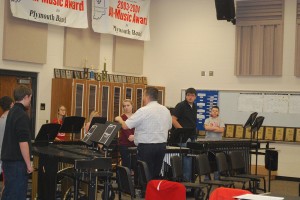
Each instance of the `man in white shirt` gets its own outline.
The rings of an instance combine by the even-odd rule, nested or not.
[[[158,94],[158,90],[153,87],[146,87],[143,97],[143,102],[145,106],[136,111],[131,117],[124,122],[119,115],[115,120],[122,124],[122,129],[128,129],[135,128],[134,142],[137,147],[137,159],[146,162],[148,166],[150,173],[151,178],[158,178],[162,165],[165,152],[168,133],[172,126],[172,120],[170,112],[165,106],[161,105],[157,102]]]

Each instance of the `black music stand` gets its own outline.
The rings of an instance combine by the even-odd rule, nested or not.
[[[193,128],[178,128],[173,131],[172,131],[168,140],[168,143],[172,144],[185,143],[188,139],[189,138],[194,135],[195,129]]]
[[[64,133],[71,133],[72,135],[72,142],[74,139],[74,134],[78,134],[81,133],[81,130],[84,124],[85,118],[83,117],[75,116],[71,116],[69,117],[65,117],[63,121],[63,123],[59,131],[59,132]]]
[[[244,125],[243,128],[246,128],[252,126],[252,125],[254,122],[258,114],[257,112],[253,112],[252,115],[251,113],[248,119]]]
[[[263,123],[264,119],[264,117],[262,116],[258,116],[260,117],[257,117],[251,127],[251,132],[259,134],[258,133],[258,132]],[[256,137],[258,138],[258,134]]]
[[[243,127],[245,129],[252,126],[255,121],[256,118],[258,114],[257,112],[253,112],[248,118]],[[250,150],[251,152],[252,143],[252,139],[254,134],[252,133],[251,132],[250,139]],[[251,153],[250,156],[250,167],[251,165],[251,159],[252,161],[251,157]],[[256,166],[256,175],[257,173],[257,164]],[[257,146],[259,144],[256,144],[256,148]],[[257,158],[257,155],[256,156]]]
[[[99,124],[97,129],[95,130],[93,135],[92,136],[91,141],[95,142],[99,144],[102,144],[105,148],[102,149],[105,151],[105,158],[107,155],[107,153],[109,145],[110,145],[114,138],[118,133],[121,128],[121,124],[116,122],[110,122],[108,121],[104,124]]]
[[[255,173],[257,176],[257,171],[258,155],[258,132],[262,125],[264,120],[264,117],[262,116],[260,116],[256,118],[254,122],[251,126],[251,131],[252,135],[251,139],[252,141],[252,136],[254,140],[256,134],[256,144],[255,148],[256,156],[256,166]]]
[[[182,158],[182,143],[186,143],[188,139],[189,138],[194,135],[195,129],[193,128],[178,128],[173,131],[172,131],[168,140],[168,143],[171,144],[179,144],[180,148],[180,155]]]
[[[114,138],[118,133],[121,127],[121,124],[116,122],[111,122],[107,121],[106,123],[101,126],[99,126],[98,132],[100,132],[101,133],[97,135],[97,138],[92,138],[91,140],[97,143],[101,144],[106,147],[108,147],[111,143]]]
[[[81,140],[88,145],[93,145],[95,140],[99,140],[99,139],[102,135],[103,134],[102,130],[104,129],[105,125],[106,124],[96,123],[95,123],[88,131],[85,135],[83,139]]]
[[[92,129],[91,128],[95,123],[104,124],[106,123],[107,119],[106,117],[93,117],[88,130]]]
[[[103,148],[105,155],[104,157],[107,157],[108,152],[108,148],[111,143],[115,137],[118,133],[121,127],[121,125],[120,123],[112,122],[107,121],[105,124],[97,124],[97,128],[94,131],[91,137],[91,141],[95,142],[99,144],[101,144],[106,148]],[[104,198],[102,199],[110,199],[108,198],[109,194],[109,189],[108,182],[109,182],[107,179],[107,183],[104,190]]]
[[[60,124],[54,123],[51,123],[47,124],[43,124],[38,133],[35,139],[35,142],[46,142],[48,143],[54,141],[58,133],[61,126]]]

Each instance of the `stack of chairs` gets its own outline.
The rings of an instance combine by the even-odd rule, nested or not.
[[[141,188],[141,196],[144,197],[145,195],[146,190],[148,182],[151,180],[150,175],[149,169],[147,163],[143,161],[139,160],[137,162],[138,179],[138,184]]]
[[[252,174],[246,172],[245,164],[245,160],[243,154],[243,152],[239,151],[233,151],[229,153],[229,159],[230,157],[232,175],[238,177],[251,179],[250,189],[253,193],[257,193],[257,190],[260,190],[264,192],[265,194],[266,190],[266,181],[265,176],[260,175],[256,175]],[[261,179],[263,182],[263,186],[261,189],[260,186]]]
[[[138,171],[134,172],[138,174],[138,184],[134,185],[132,176],[131,175],[129,168],[122,166],[117,166],[117,180],[119,195],[119,199],[121,199],[121,195],[122,193],[129,194],[131,198],[132,199],[136,197],[136,189],[141,191],[141,197],[144,197],[146,191],[147,185],[150,180],[150,175],[147,163],[139,160],[137,162],[137,170]]]
[[[208,156],[207,154],[201,154],[196,156],[197,173],[198,175],[199,183],[207,184],[208,186],[207,198],[205,199],[208,199],[210,193],[213,186],[218,187],[234,187],[234,183],[231,181],[212,180],[211,175],[211,171]]]
[[[188,189],[194,190],[194,198],[197,199],[204,199],[205,195],[204,189],[207,191],[208,186],[207,184],[197,183],[188,182],[184,179],[182,165],[182,161],[181,157],[177,156],[172,156],[171,159],[171,164],[173,176],[173,180],[182,184]],[[207,192],[205,193],[207,194]]]
[[[242,189],[246,189],[247,182],[250,189],[250,184],[251,179],[247,178],[243,178],[237,177],[232,176],[230,167],[229,166],[226,155],[224,152],[218,152],[217,154],[216,152],[216,157],[218,172],[220,176],[219,179],[225,181],[231,181],[235,183],[239,183],[242,184],[241,190]],[[235,185],[236,187],[236,184]]]
[[[135,191],[133,182],[131,176],[129,168],[122,166],[117,166],[116,170],[117,174],[118,191],[121,193],[125,193],[129,195],[130,195],[131,200],[133,200],[135,197]],[[119,199],[121,199],[121,195],[119,195]]]

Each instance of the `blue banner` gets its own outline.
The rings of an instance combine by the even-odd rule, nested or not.
[[[210,114],[211,107],[217,105],[218,105],[219,93],[218,91],[201,90],[197,90],[197,96],[195,102],[197,105],[197,129],[200,130],[204,130],[204,123],[206,118],[209,118]]]

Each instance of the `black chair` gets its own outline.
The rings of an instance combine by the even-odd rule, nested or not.
[[[185,178],[184,180],[182,165],[182,161],[181,157],[177,156],[172,156],[171,159],[171,164],[173,177],[173,181],[179,182],[184,185],[187,189],[191,189],[194,190],[194,195],[195,199],[204,199],[205,195],[203,189],[207,189],[208,187],[208,185],[206,184],[198,183],[186,182]]]
[[[233,175],[237,177],[248,178],[251,180],[251,190],[253,193],[257,193],[257,190],[261,190],[264,192],[266,192],[266,181],[264,176],[260,175],[256,175],[247,173],[246,171],[245,160],[243,154],[243,152],[239,151],[233,151],[229,153],[229,155],[231,163],[231,168]],[[263,188],[260,188],[259,186],[262,179],[263,181]]]
[[[131,200],[133,200],[135,196],[135,192],[134,187],[130,173],[130,172],[129,168],[122,166],[117,166],[117,178],[118,188],[119,192],[122,192],[130,195],[131,196]]]
[[[148,182],[151,180],[150,175],[150,174],[147,163],[143,161],[139,160],[137,161],[138,175],[138,182],[140,187],[141,185],[142,196],[144,196]]]
[[[216,159],[218,171],[220,175],[220,180],[227,181],[231,181],[235,183],[241,183],[242,185],[241,189],[246,189],[246,184],[248,183],[250,189],[250,181],[252,181],[248,178],[244,178],[236,177],[231,176],[230,170],[229,167],[226,156],[224,152],[218,152],[220,153],[216,153]]]
[[[234,187],[234,183],[231,181],[212,180],[211,177],[211,171],[209,162],[207,154],[201,154],[196,156],[197,174],[198,172],[199,183],[203,183],[208,185],[208,191],[207,200],[213,186],[222,187]],[[201,179],[205,176],[204,180]],[[208,181],[207,179],[208,177]]]

